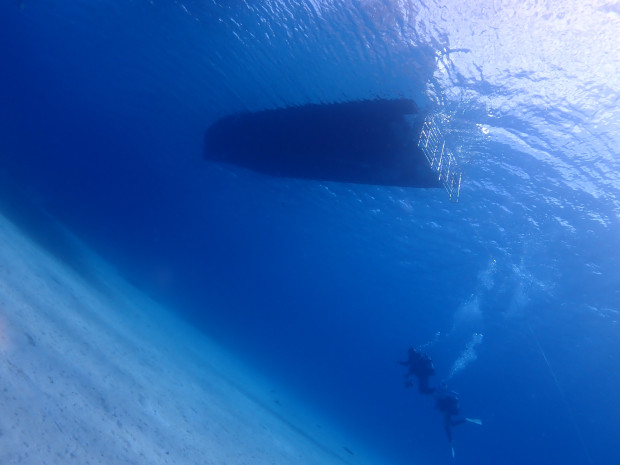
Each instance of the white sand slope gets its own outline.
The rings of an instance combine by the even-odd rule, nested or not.
[[[84,248],[95,278],[86,279],[27,239],[8,221],[0,215],[0,464],[202,464],[356,464],[387,463],[382,460],[374,460],[323,422],[321,430],[310,413],[276,404],[269,383],[251,373],[226,352],[126,283],[103,262]]]

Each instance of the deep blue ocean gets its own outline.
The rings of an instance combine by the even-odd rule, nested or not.
[[[620,464],[620,6],[616,1],[294,0],[5,0],[0,7],[0,165],[3,209],[70,264],[72,258],[35,217],[35,209],[60,221],[117,267],[135,286],[174,308],[182,317],[315,405],[397,463],[542,464]],[[207,126],[229,114],[301,105],[393,98],[413,99],[422,111],[433,114],[463,173],[459,202],[450,201],[447,191],[281,178],[204,160],[203,139]],[[432,356],[437,372],[430,383],[445,381],[460,394],[462,414],[484,420],[482,426],[466,424],[454,428],[455,459],[451,458],[441,416],[430,398],[404,386],[402,360],[410,346],[423,348]]]

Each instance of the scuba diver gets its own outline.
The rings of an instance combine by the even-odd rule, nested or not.
[[[408,348],[408,361],[397,361],[401,365],[409,367],[409,371],[405,375],[405,386],[410,388],[413,384],[411,377],[414,376],[418,377],[419,392],[423,394],[431,394],[436,390],[429,387],[429,377],[435,373],[435,371],[432,360],[426,353],[422,353],[413,348]]]
[[[435,394],[436,408],[442,412],[444,416],[444,426],[451,448],[452,458],[455,454],[454,451],[451,427],[467,422],[476,423],[474,424],[482,425],[482,421],[478,419],[467,418],[453,419],[460,414],[459,395],[453,391],[449,391],[445,382],[443,382]]]

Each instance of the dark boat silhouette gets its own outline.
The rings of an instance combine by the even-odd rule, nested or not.
[[[423,119],[414,101],[406,99],[368,100],[329,104],[314,104],[230,115],[217,120],[206,130],[204,155],[207,160],[237,165],[258,172],[274,176],[352,183],[423,188],[442,187],[417,144]]]

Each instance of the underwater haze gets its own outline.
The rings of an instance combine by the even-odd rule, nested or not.
[[[136,288],[172,309],[178,316],[299,397],[308,410],[320,411],[383,457],[379,464],[620,464],[620,84],[620,4],[614,0],[98,0],[5,0],[0,7],[0,206],[3,213],[79,273],[89,268],[48,227],[52,217],[113,265]],[[204,157],[204,132],[218,120],[237,113],[381,99],[410,99],[430,118],[455,158],[462,176],[458,202],[442,188],[414,188],[272,176],[238,166],[217,163]],[[443,381],[460,395],[461,415],[482,420],[482,425],[467,423],[453,427],[454,458],[433,397],[405,387],[403,365],[409,347],[420,348],[432,357],[436,373],[429,380],[433,388]],[[343,463],[357,463],[355,446],[342,444]]]

